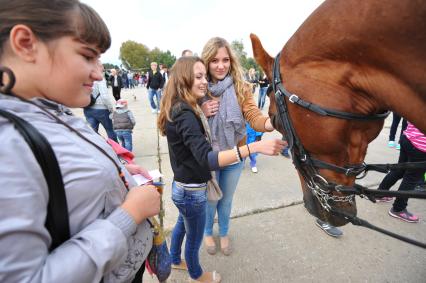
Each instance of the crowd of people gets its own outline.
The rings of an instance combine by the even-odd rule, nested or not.
[[[246,159],[250,160],[251,171],[257,174],[256,154],[272,156],[288,154],[287,143],[282,139],[262,139],[263,133],[274,131],[270,118],[262,113],[269,85],[268,76],[251,68],[245,73],[229,43],[224,38],[214,37],[205,43],[200,57],[194,56],[191,50],[184,50],[170,71],[166,65],[151,61],[149,72],[145,75],[113,69],[104,71],[98,57],[110,47],[111,38],[107,27],[95,10],[77,0],[61,0],[45,1],[22,0],[4,2],[0,12],[0,67],[8,67],[0,85],[1,109],[28,121],[45,137],[55,156],[63,182],[69,221],[69,235],[52,248],[53,233],[47,222],[53,200],[49,199],[49,184],[44,169],[25,140],[9,121],[0,117],[0,137],[3,142],[2,159],[9,165],[1,168],[0,188],[9,188],[0,195],[0,282],[44,281],[49,282],[140,282],[145,267],[144,262],[152,246],[153,236],[148,218],[158,214],[160,209],[160,194],[152,184],[138,186],[132,176],[139,173],[151,178],[141,165],[124,163],[105,139],[97,133],[100,124],[105,128],[108,139],[119,143],[130,153],[133,149],[132,132],[137,121],[128,107],[129,102],[121,97],[121,88],[146,87],[151,112],[158,115],[158,129],[167,139],[171,167],[173,172],[172,199],[179,212],[171,237],[170,253],[173,268],[187,271],[193,282],[222,282],[218,271],[207,271],[200,262],[199,254],[202,244],[212,257],[219,252],[226,256],[232,255],[233,247],[230,237],[230,218],[234,196]],[[400,161],[426,161],[426,136],[408,122],[400,137]],[[413,189],[423,181],[423,169],[391,170],[380,185],[379,190],[388,190],[402,177],[401,191]],[[407,198],[397,197],[388,214],[408,222],[419,222],[419,217],[407,211]],[[316,224],[332,236],[342,236],[340,230],[318,219]],[[84,108],[85,121],[73,115],[69,108]],[[210,196],[208,192],[212,187],[220,189],[220,197]],[[388,146],[395,147],[395,134],[392,129]],[[217,215],[218,237],[212,232]],[[252,97],[259,86],[258,102]],[[382,201],[394,200],[383,197]]]

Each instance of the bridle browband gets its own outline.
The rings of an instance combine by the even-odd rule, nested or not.
[[[422,192],[415,192],[411,191],[401,192],[396,192],[372,190],[360,185],[347,186],[336,184],[327,180],[318,173],[318,168],[331,170],[349,177],[356,177],[363,178],[368,171],[372,170],[385,173],[392,169],[403,168],[426,168],[426,162],[413,162],[397,164],[359,164],[340,166],[316,159],[309,154],[305,149],[294,128],[288,109],[287,100],[292,103],[322,116],[325,116],[348,120],[367,121],[384,120],[390,113],[390,111],[367,115],[355,113],[351,113],[333,109],[326,108],[302,99],[298,95],[293,94],[286,90],[281,81],[280,66],[280,62],[281,52],[275,57],[273,69],[273,80],[272,85],[275,96],[277,107],[278,118],[284,130],[284,135],[288,143],[289,149],[292,154],[293,163],[308,187],[324,209],[336,216],[344,218],[353,224],[366,227],[381,232],[390,236],[426,249],[426,244],[407,238],[375,226],[357,217],[335,208],[333,204],[339,202],[346,202],[353,203],[355,195],[364,196],[375,203],[375,196],[390,196],[422,198],[426,199],[426,194]],[[340,192],[342,196],[334,195],[333,192]]]

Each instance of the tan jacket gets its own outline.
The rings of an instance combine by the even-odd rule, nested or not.
[[[257,105],[249,88],[244,94],[245,98],[244,102],[240,105],[243,115],[245,119],[255,131],[262,132],[270,132],[265,127],[265,122],[270,117],[264,115],[257,106]],[[246,144],[246,135],[238,144],[238,146],[242,146]]]

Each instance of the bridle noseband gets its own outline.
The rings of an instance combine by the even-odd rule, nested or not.
[[[400,168],[426,168],[426,162],[413,162],[402,164],[359,164],[340,166],[323,161],[312,157],[305,149],[294,128],[288,109],[287,100],[292,103],[323,116],[325,116],[348,120],[368,121],[383,120],[390,114],[390,111],[367,115],[355,113],[351,113],[333,109],[326,108],[302,99],[298,95],[293,94],[286,90],[281,81],[280,66],[281,51],[275,58],[273,69],[273,80],[272,85],[275,96],[278,117],[285,133],[284,134],[291,152],[294,165],[304,180],[307,186],[315,196],[321,205],[323,209],[336,216],[344,218],[355,225],[359,225],[370,228],[388,235],[421,247],[426,248],[426,244],[412,240],[382,229],[371,224],[366,221],[335,208],[333,204],[345,202],[352,204],[356,195],[367,198],[375,203],[375,196],[399,196],[419,198],[426,198],[426,194],[421,192],[396,192],[372,190],[360,185],[347,186],[336,184],[327,180],[318,173],[318,168],[331,170],[349,177],[363,178],[367,172],[371,170],[386,173],[391,169]],[[343,196],[333,195],[334,191],[343,194]]]

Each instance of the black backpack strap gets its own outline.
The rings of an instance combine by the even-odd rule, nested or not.
[[[37,129],[21,118],[7,111],[0,109],[0,115],[12,122],[17,130],[23,137],[31,149],[42,170],[48,186],[49,196],[46,221],[45,225],[50,234],[52,239],[52,243],[50,247],[50,251],[54,250],[57,247],[70,238],[68,210],[63,180],[59,165],[53,150],[47,140]]]

